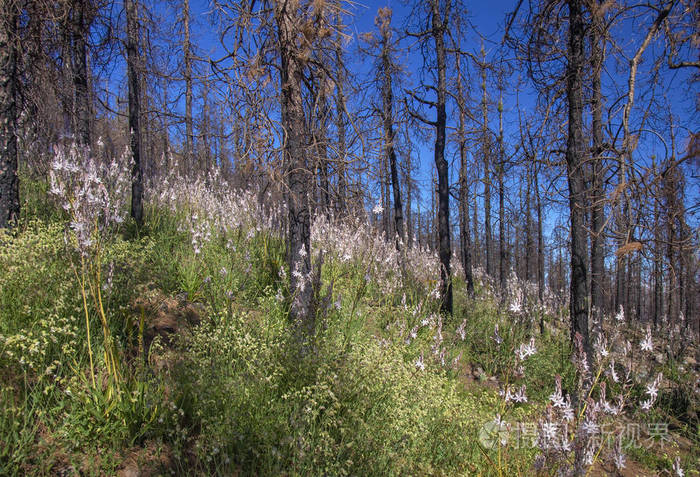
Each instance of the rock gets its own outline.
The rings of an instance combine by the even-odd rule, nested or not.
[[[143,336],[144,352],[148,355],[149,348],[156,336],[160,336],[166,347],[170,345],[174,336],[200,323],[203,311],[196,304],[163,295],[157,292],[150,296],[142,297],[136,300],[132,307],[133,311],[133,320],[134,326],[139,327],[141,318],[145,321],[143,325]]]
[[[142,475],[137,465],[132,462],[127,463],[118,473],[118,477],[141,477]]]

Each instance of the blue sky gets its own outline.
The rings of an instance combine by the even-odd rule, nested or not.
[[[394,10],[393,27],[403,31],[404,22],[409,9],[403,1],[388,0],[384,2],[366,2],[353,4],[349,9],[354,15],[346,20],[355,39],[348,45],[351,71],[366,75],[371,64],[355,55],[357,35],[375,29],[374,18],[379,7],[388,6]],[[674,114],[678,116],[685,129],[679,128],[679,147],[683,146],[688,131],[698,131],[698,117],[694,107],[693,90],[697,96],[697,85],[688,87],[689,71],[665,72],[660,91],[670,98]],[[517,0],[467,1],[468,20],[487,41],[485,47],[493,55],[502,37],[505,15],[515,8]],[[193,39],[202,55],[216,57],[221,55],[216,28],[209,23],[207,13],[211,8],[208,1],[191,0]],[[423,191],[423,211],[431,201],[428,193],[431,173],[434,168],[433,159],[432,140],[429,136],[427,141],[417,142],[416,159],[420,160],[419,178]],[[616,33],[616,39],[623,51],[633,50],[640,42],[643,34],[652,20],[643,16],[635,24],[629,23],[622,25]],[[518,115],[513,88],[509,86],[504,99],[505,132],[507,147],[511,153],[518,136]],[[650,134],[643,134],[637,154],[640,161],[648,160],[651,154],[664,157],[663,143]],[[611,87],[606,92],[610,103],[626,84],[625,79],[626,71],[616,72],[612,64],[609,69],[610,75],[603,80]],[[521,110],[531,113],[534,109],[535,94],[526,87],[518,99]],[[697,177],[688,176],[688,192],[687,201],[690,206],[697,203],[700,196]],[[476,54],[480,50],[481,40],[476,31],[469,29],[464,47]],[[416,52],[401,58],[407,65],[407,72],[415,74],[422,66],[422,61]],[[559,221],[566,220],[564,207],[558,208],[549,206],[550,215]],[[518,191],[512,178],[509,182],[509,199],[517,200]],[[497,113],[492,106],[490,113],[490,124],[494,131],[497,127]],[[638,79],[640,87],[644,84],[646,67],[643,62]],[[451,167],[451,181],[456,181],[457,168]],[[165,18],[168,22],[177,14],[174,8]],[[556,198],[561,203],[565,202],[564,190]],[[642,110],[633,110],[633,120],[642,114]],[[529,3],[524,1],[520,14],[525,13]],[[642,106],[643,96],[637,95],[638,106]],[[554,220],[548,220],[548,229],[554,225]],[[178,109],[184,110],[184,104],[179,104]],[[396,90],[395,94],[398,98],[402,92]],[[646,57],[653,53],[650,47]],[[540,181],[546,186],[546,178]],[[454,116],[448,108],[448,115]],[[454,150],[448,146],[448,153]]]

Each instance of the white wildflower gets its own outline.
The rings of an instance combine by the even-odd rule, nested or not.
[[[649,326],[648,325],[644,339],[640,342],[640,347],[642,351],[652,352],[653,350],[653,344],[651,334],[651,330]]]
[[[556,437],[558,427],[557,423],[551,422],[543,422],[541,425],[541,434],[543,439],[548,442],[553,441]]]
[[[615,370],[615,363],[614,359],[612,359],[610,365],[610,375],[614,382],[617,383],[619,382],[619,378]]]
[[[415,364],[416,368],[422,371],[425,370],[424,357],[422,352],[420,356],[416,361]]]
[[[518,350],[515,351],[516,354],[521,361],[535,354],[537,350],[534,344],[534,338],[531,338],[529,344],[521,344]]]
[[[494,333],[492,337],[492,338],[497,344],[498,345],[502,344],[503,340],[501,336],[499,334],[498,324],[495,324],[494,329]],[[465,323],[466,325],[466,321],[465,319]]]
[[[681,468],[680,461],[680,457],[676,457],[672,467],[672,469],[677,477],[684,477],[685,475],[683,469]]]
[[[590,435],[597,434],[599,431],[599,427],[597,423],[592,420],[588,419],[584,421],[582,425],[582,429],[586,434]]]
[[[625,317],[624,312],[622,305],[620,305],[618,312],[615,317],[615,320],[619,323],[623,322]]]

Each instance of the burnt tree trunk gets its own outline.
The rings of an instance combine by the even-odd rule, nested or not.
[[[617,255],[615,262],[615,312],[619,311],[621,306],[626,313],[624,297],[624,288],[625,280],[624,276],[625,264],[625,257]],[[623,206],[621,205],[615,208],[615,213],[617,233],[616,244],[617,250],[621,249],[625,243],[624,233],[627,229],[627,225],[625,221],[626,213]]]
[[[498,179],[499,211],[498,209],[499,223],[499,285],[502,298],[506,289],[506,263],[507,259],[506,250],[505,227],[505,207],[504,202],[505,198],[504,181],[504,177],[505,155],[503,141],[503,111],[502,92],[499,101],[499,136],[498,140],[499,148]]]
[[[382,211],[382,231],[386,239],[388,239],[390,232],[390,226],[389,224],[390,218],[389,201],[390,203],[389,192],[389,182],[387,168],[387,158],[383,155],[379,165],[380,167],[379,176],[381,205]]]
[[[127,24],[127,64],[129,93],[128,91],[130,143],[133,158],[132,179],[131,215],[139,227],[143,224],[143,169],[141,161],[140,96],[140,84],[138,62],[140,57],[137,9],[135,0],[125,0],[125,4]]]
[[[658,329],[664,309],[663,302],[663,261],[662,242],[659,205],[658,200],[654,200],[654,222],[656,226],[654,229],[654,241],[653,266],[654,288],[653,311],[653,324],[655,329]]]
[[[393,207],[395,230],[395,240],[396,248],[400,249],[404,239],[403,213],[395,147],[395,134],[393,126],[393,103],[392,72],[394,68],[390,55],[391,43],[391,9],[380,9],[376,22],[378,24],[381,36],[381,73],[382,119],[384,134],[384,156],[389,165],[393,196]]]
[[[677,166],[673,165],[663,174],[663,192],[665,201],[666,243],[666,254],[668,266],[667,305],[667,315],[669,326],[678,323],[681,306],[681,300],[680,279],[681,273],[679,249],[681,245],[680,222],[679,218],[682,217],[681,176]]]
[[[192,165],[194,160],[193,119],[192,107],[193,101],[193,92],[192,61],[190,35],[190,17],[189,0],[183,0],[183,45],[184,67],[185,91],[185,125],[186,129],[185,140],[185,150],[186,160]]]
[[[90,119],[90,102],[88,88],[87,47],[86,37],[88,30],[87,14],[86,10],[87,6],[85,0],[77,0],[73,5],[71,26],[72,54],[72,75],[74,95],[74,127],[77,143],[84,145],[90,145],[91,136]]]
[[[411,174],[412,163],[411,156],[411,150],[409,146],[406,156],[404,175],[404,182],[406,189],[406,242],[408,249],[413,245],[414,225],[412,214],[412,191],[413,187],[412,183]]]
[[[18,58],[17,39],[19,12],[15,2],[7,1],[0,3],[0,228],[9,228],[18,220],[20,210],[18,168],[17,109],[17,64]]]
[[[460,246],[462,250],[462,265],[464,270],[467,292],[471,298],[474,294],[474,285],[472,269],[472,247],[470,234],[469,215],[469,199],[467,175],[466,142],[460,138],[460,171],[459,175],[460,187],[459,191],[460,207]]]
[[[491,211],[491,199],[490,188],[491,184],[490,147],[490,139],[488,127],[488,100],[486,80],[486,63],[485,52],[482,45],[482,63],[480,66],[481,72],[482,104],[481,102],[482,112],[482,157],[484,165],[484,214],[485,244],[484,244],[486,264],[486,271],[489,277],[493,277],[494,273],[492,246]]]
[[[592,213],[591,256],[591,310],[594,317],[599,321],[602,317],[604,307],[602,282],[604,275],[604,199],[602,178],[603,172],[603,166],[601,156],[603,152],[603,124],[602,115],[603,101],[601,81],[601,75],[603,64],[602,30],[603,26],[602,15],[598,9],[592,13],[593,22],[591,28],[591,60],[593,73],[592,82],[592,97],[591,101],[593,148],[591,189]]]
[[[568,137],[566,151],[566,157],[569,193],[571,248],[570,314],[571,320],[571,339],[574,340],[577,333],[581,335],[585,352],[590,356],[588,333],[588,308],[586,263],[588,251],[584,212],[586,190],[584,173],[585,151],[583,132],[583,97],[582,68],[585,61],[584,41],[585,35],[583,5],[581,0],[569,0],[569,25],[567,77],[566,85],[568,109]]]
[[[312,140],[312,145],[315,155],[316,168],[318,172],[318,201],[316,205],[316,211],[321,213],[328,219],[330,218],[331,208],[330,183],[330,170],[329,172],[327,127],[326,123],[330,110],[324,89],[325,75],[321,74],[314,83],[314,99],[315,109],[311,136]]]
[[[538,301],[540,305],[544,303],[545,274],[544,251],[543,224],[541,194],[540,192],[538,176],[540,171],[536,168],[534,172],[534,186],[536,197],[537,221],[537,274],[538,296]],[[545,330],[545,314],[540,311],[540,321],[539,326],[541,335],[543,335]]]
[[[542,303],[544,298],[544,283],[545,279],[544,256],[544,248],[543,225],[541,195],[539,187],[538,170],[535,170],[534,177],[534,185],[536,197],[537,219],[537,234],[538,238],[537,263],[537,268],[538,298],[540,303]]]
[[[344,216],[347,212],[347,189],[346,166],[347,153],[346,148],[345,113],[344,78],[344,66],[342,58],[341,42],[338,37],[335,51],[336,69],[336,93],[335,97],[336,115],[337,141],[337,155],[336,170],[338,186],[337,207],[337,211],[340,216]],[[336,22],[339,32],[341,25],[339,15]]]
[[[530,163],[526,169],[526,180],[525,223],[525,266],[526,270],[525,277],[528,282],[534,282],[536,278],[536,258],[534,242],[534,228],[533,224],[531,199],[532,193],[532,167]]]
[[[191,163],[192,167],[204,173],[205,177],[208,179],[207,173],[212,170],[213,159],[212,156],[212,142],[216,141],[213,137],[214,135],[211,126],[211,106],[209,100],[209,88],[205,86],[202,90],[202,113],[201,136],[202,140],[201,145],[203,156],[200,161],[194,162]],[[196,159],[200,159],[198,153]]]
[[[462,264],[464,270],[468,296],[472,297],[474,293],[474,289],[472,269],[472,248],[470,236],[469,217],[469,195],[467,175],[468,171],[466,144],[466,127],[467,113],[462,80],[462,75],[458,56],[457,61],[457,99],[459,111],[459,124],[458,135],[460,160],[459,179],[460,246],[461,250]]]
[[[311,281],[310,214],[308,203],[308,185],[312,176],[304,152],[304,141],[305,122],[301,87],[303,80],[303,64],[296,47],[296,38],[299,33],[296,27],[296,12],[288,9],[289,5],[285,2],[277,2],[274,13],[277,29],[280,60],[280,80],[282,123],[285,133],[283,148],[287,194],[288,220],[287,243],[288,263],[290,270],[290,291],[292,295],[290,310],[290,318],[297,328],[303,341],[312,339],[315,333],[315,317],[313,307],[313,289]]]
[[[438,230],[439,256],[441,264],[441,287],[442,311],[451,315],[453,308],[453,298],[451,276],[451,252],[449,214],[449,188],[448,163],[445,157],[446,127],[446,94],[447,90],[446,81],[446,56],[445,35],[447,31],[447,20],[450,16],[449,1],[447,5],[444,20],[441,16],[439,0],[432,0],[432,34],[435,44],[438,82],[437,87],[437,117],[435,122],[436,134],[434,157],[437,171],[438,187]]]

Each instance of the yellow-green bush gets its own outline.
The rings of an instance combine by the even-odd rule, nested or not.
[[[183,408],[191,427],[199,430],[192,443],[199,455],[203,473],[241,470],[245,473],[278,473],[283,471],[298,475],[467,475],[479,468],[485,471],[489,467],[476,443],[480,426],[494,418],[500,400],[495,392],[460,393],[457,382],[443,373],[419,370],[405,358],[405,348],[365,334],[355,334],[352,342],[346,343],[341,329],[332,325],[319,336],[314,351],[307,355],[300,355],[290,337],[294,334],[282,315],[272,310],[269,315],[258,316],[242,315],[199,328],[189,343],[186,357],[173,376],[173,385],[178,386],[177,408]]]

